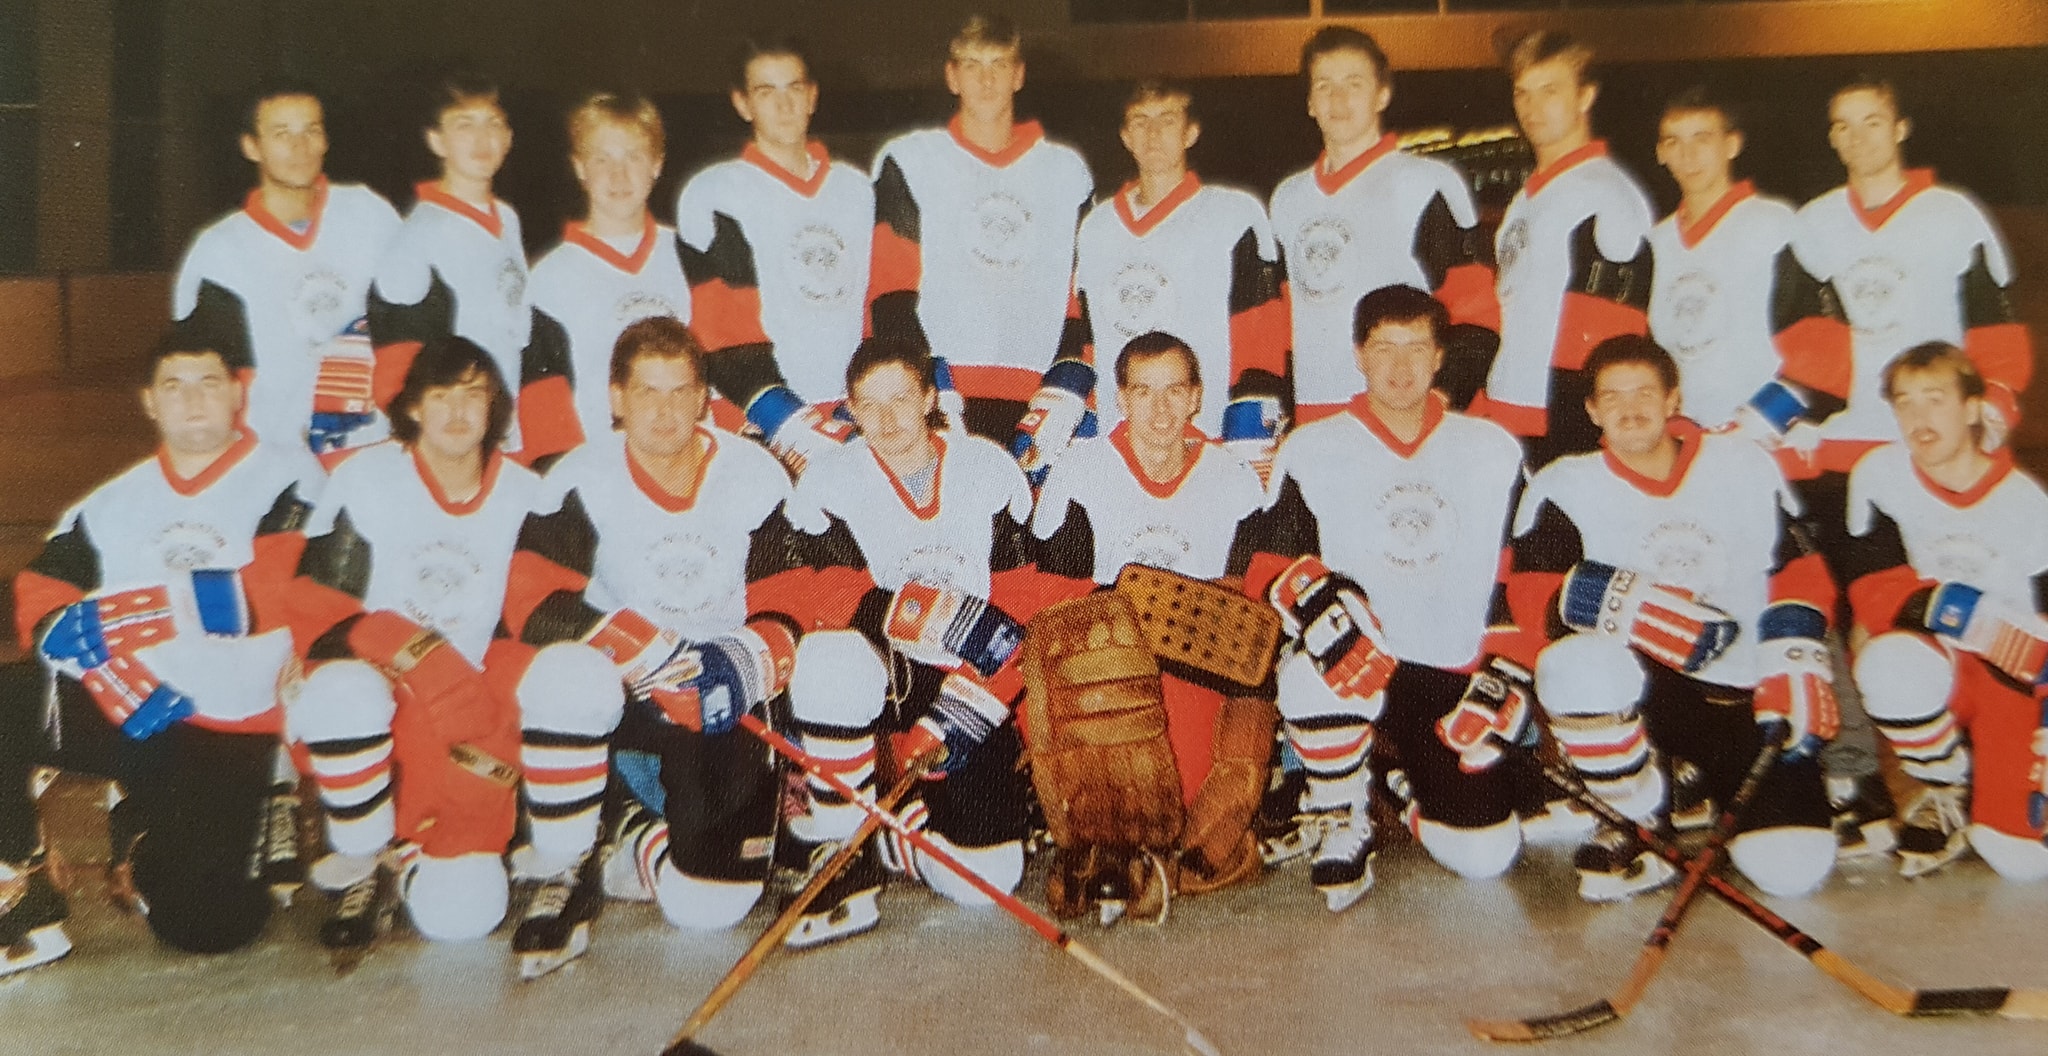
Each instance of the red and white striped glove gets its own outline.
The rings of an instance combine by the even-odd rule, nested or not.
[[[1652,582],[1639,572],[1584,559],[1568,571],[1559,598],[1559,614],[1565,624],[1574,629],[1625,638],[1629,644],[1664,665],[1687,674],[1695,673],[1723,654],[1736,638],[1739,628],[1727,612],[1698,600],[1689,590]]]
[[[1380,692],[1390,679],[1398,663],[1388,644],[1381,626],[1370,607],[1363,589],[1353,580],[1328,568],[1317,555],[1296,558],[1269,587],[1268,599],[1332,691],[1339,697],[1362,700]]]
[[[1802,602],[1781,602],[1768,607],[1758,621],[1760,679],[1753,695],[1753,710],[1760,725],[1777,718],[1789,724],[1783,751],[1786,758],[1810,755],[1835,736],[1840,727],[1839,705],[1833,687],[1833,667],[1825,640],[1826,620],[1819,610]]]

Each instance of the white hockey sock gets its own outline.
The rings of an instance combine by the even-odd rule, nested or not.
[[[843,728],[804,724],[801,747],[825,770],[836,775],[869,799],[873,799],[875,782],[876,738],[871,730],[851,733]],[[865,811],[818,777],[807,777],[809,812],[807,816],[791,819],[790,830],[806,842],[817,843],[846,838],[856,831],[866,816]]]
[[[1664,806],[1666,783],[1661,771],[1654,763],[1654,754],[1638,710],[1631,708],[1619,714],[1577,714],[1555,715],[1551,721],[1555,735],[1589,790],[1635,821],[1653,823]]]
[[[396,828],[390,779],[392,740],[388,733],[350,739],[308,742],[306,746],[327,818],[330,844],[340,854],[356,856],[373,855],[391,841]]]
[[[1958,725],[1948,707],[1942,706],[1931,715],[1905,719],[1872,718],[1873,722],[1893,748],[1905,773],[1921,781],[1941,785],[1958,785],[1967,783],[1970,773],[1970,751],[1963,743]]]
[[[1338,715],[1286,721],[1288,739],[1302,760],[1307,779],[1307,792],[1303,808],[1312,811],[1364,808],[1368,800],[1370,788],[1370,772],[1367,765],[1374,739],[1373,725],[1354,715]]]
[[[521,754],[535,860],[532,867],[536,875],[551,875],[569,867],[595,844],[608,772],[608,735],[589,736],[534,729],[523,730]]]

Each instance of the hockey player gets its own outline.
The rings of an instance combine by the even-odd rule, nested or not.
[[[1127,565],[1140,564],[1206,580],[1221,579],[1241,522],[1263,506],[1263,483],[1252,468],[1194,427],[1204,397],[1199,356],[1188,344],[1166,333],[1150,332],[1127,341],[1115,362],[1116,397],[1122,420],[1105,436],[1078,441],[1048,476],[1031,523],[1040,571],[1076,580],[1078,594],[1115,583]],[[1176,844],[1147,850],[1177,852],[1172,883],[1182,894],[1211,889],[1257,874],[1260,858],[1246,826],[1265,786],[1275,723],[1270,699],[1253,696],[1254,687],[1220,686],[1192,672],[1169,670],[1138,692],[1155,697],[1166,727],[1157,735],[1169,748],[1178,783],[1155,792],[1186,809]],[[1110,855],[1115,848],[1062,847],[1056,868],[1073,874],[1055,881],[1054,890],[1073,893],[1053,907],[1066,916],[1086,910],[1073,896],[1096,890],[1085,874],[1128,870],[1123,862],[1090,861],[1086,854]],[[1140,906],[1161,900],[1142,891],[1124,893],[1120,899]],[[1035,745],[1042,761],[1048,746]]]
[[[1905,351],[1886,368],[1883,378],[1903,441],[1874,448],[1857,463],[1849,478],[1848,541],[1842,557],[1857,628],[1869,638],[1856,655],[1855,676],[1867,709],[1896,753],[1904,773],[1924,786],[1903,813],[1897,840],[1901,872],[1910,878],[1938,869],[1972,846],[2001,875],[2018,881],[2048,878],[2048,849],[2043,846],[2048,736],[2041,731],[2044,661],[2048,656],[2048,539],[2042,532],[2048,498],[2037,481],[2015,468],[2009,449],[1982,450],[1987,383],[1970,352],[1948,342],[1929,342]]]
[[[646,203],[663,166],[665,136],[660,112],[646,98],[601,92],[587,96],[567,118],[571,163],[586,196],[586,218],[566,224],[561,243],[533,266],[531,298],[539,319],[551,320],[566,335],[579,439],[601,437],[613,431],[606,379],[612,350],[620,331],[638,319],[659,315],[690,321],[691,303],[672,229],[656,222]]]
[[[1293,328],[1293,378],[1296,421],[1305,422],[1342,413],[1364,384],[1355,359],[1353,312],[1361,296],[1388,285],[1404,284],[1434,291],[1449,309],[1456,328],[1441,335],[1443,342],[1469,374],[1482,373],[1498,341],[1500,318],[1489,247],[1484,244],[1469,187],[1458,170],[1439,160],[1402,154],[1381,122],[1392,97],[1391,71],[1384,52],[1370,35],[1350,27],[1330,26],[1318,30],[1302,47],[1301,73],[1308,90],[1308,111],[1322,133],[1323,152],[1309,169],[1286,178],[1272,193],[1272,221],[1287,263]]]
[[[507,595],[506,626],[528,646],[539,647],[521,694],[531,851],[514,867],[543,881],[512,939],[526,976],[538,975],[583,952],[604,892],[656,903],[672,925],[690,929],[722,929],[737,923],[761,896],[770,865],[780,785],[771,759],[753,737],[731,732],[740,714],[761,714],[790,678],[800,624],[787,615],[790,581],[789,481],[775,459],[756,445],[702,422],[710,396],[703,368],[705,353],[690,330],[671,317],[634,322],[619,337],[609,372],[612,410],[624,434],[599,436],[558,463],[548,474],[549,499],[525,521]],[[638,802],[618,814],[608,860],[592,859],[607,780],[607,745],[619,752],[621,773]]]
[[[47,676],[29,659],[0,667],[0,975],[35,967],[69,952],[64,894],[54,886],[30,788],[30,770],[47,765],[118,782],[128,795],[112,811],[110,889],[126,891],[160,941],[192,952],[222,952],[252,943],[268,919],[271,901],[259,870],[281,723],[275,686],[291,655],[288,633],[258,629],[240,586],[280,583],[291,575],[298,526],[325,477],[301,446],[263,443],[238,424],[243,392],[228,359],[207,346],[204,335],[174,328],[158,346],[140,399],[161,440],[155,455],[103,485],[70,511],[15,582],[16,617],[22,644],[50,668]]]
[[[1523,627],[1548,626],[1560,635],[1537,657],[1535,686],[1560,744],[1590,789],[1624,814],[1654,829],[1667,824],[1667,751],[1698,766],[1707,795],[1727,805],[1762,745],[1759,729],[1786,722],[1785,753],[1746,807],[1728,851],[1734,864],[1760,888],[1774,895],[1803,895],[1822,883],[1835,861],[1835,839],[1816,752],[1838,727],[1826,638],[1836,593],[1818,554],[1803,553],[1788,523],[1796,506],[1770,454],[1738,435],[1705,432],[1679,415],[1679,373],[1673,358],[1647,337],[1625,334],[1600,343],[1584,362],[1591,389],[1584,410],[1600,428],[1602,451],[1561,458],[1532,477],[1515,516],[1513,603]],[[1674,870],[1624,830],[1602,826],[1574,855],[1582,897],[1595,902],[1623,899],[1671,880]]]
[[[1541,31],[1522,38],[1509,53],[1516,117],[1535,154],[1536,169],[1508,205],[1495,238],[1502,342],[1473,412],[1490,417],[1524,439],[1532,467],[1541,467],[1560,455],[1595,449],[1599,436],[1579,410],[1591,386],[1581,368],[1590,349],[1608,336],[1646,333],[1645,309],[1650,288],[1648,235],[1652,218],[1648,201],[1634,179],[1608,155],[1606,142],[1593,138],[1590,115],[1599,87],[1588,75],[1593,52],[1562,32]]]
[[[375,399],[386,408],[401,387],[411,358],[425,340],[453,333],[489,351],[498,373],[514,394],[516,412],[505,435],[506,449],[527,465],[567,450],[581,439],[575,413],[567,335],[558,321],[534,313],[519,218],[510,205],[494,197],[491,184],[511,147],[512,133],[493,82],[459,72],[436,85],[422,129],[428,148],[441,161],[439,178],[416,185],[417,202],[376,270],[369,306],[369,326],[376,348]]]
[[[325,453],[382,438],[369,386],[368,350],[357,327],[378,262],[400,226],[397,214],[381,196],[359,184],[330,184],[323,172],[327,143],[322,104],[312,88],[280,82],[257,91],[239,140],[242,155],[256,166],[257,183],[240,209],[203,228],[187,251],[174,284],[172,313],[207,345],[250,373],[245,418],[258,435],[274,443],[304,444]]]
[[[1275,499],[1246,553],[1246,590],[1269,598],[1299,643],[1278,669],[1278,705],[1290,740],[1306,766],[1309,788],[1302,801],[1314,854],[1310,876],[1334,912],[1344,910],[1370,888],[1375,837],[1369,816],[1370,756],[1376,728],[1393,737],[1419,811],[1409,822],[1435,860],[1464,876],[1492,878],[1513,864],[1522,841],[1502,752],[1522,738],[1532,717],[1527,659],[1506,619],[1502,547],[1521,472],[1521,451],[1513,437],[1491,422],[1450,411],[1431,383],[1444,358],[1441,338],[1450,316],[1439,301],[1416,287],[1396,284],[1368,293],[1357,302],[1354,356],[1366,385],[1344,413],[1301,426],[1286,439],[1275,462]]]
[[[1288,329],[1277,250],[1260,202],[1243,191],[1205,184],[1188,168],[1187,153],[1201,134],[1186,89],[1158,82],[1144,82],[1125,103],[1121,139],[1138,165],[1138,177],[1088,213],[1079,236],[1077,286],[1096,349],[1120,349],[1137,337],[1154,332],[1172,333],[1188,342],[1201,368],[1197,375],[1220,381],[1196,410],[1194,425],[1207,435],[1252,442],[1250,454],[1270,466],[1270,422],[1277,420],[1287,371]],[[1104,429],[1121,420],[1122,400],[1097,408]]]
[[[861,338],[874,224],[874,192],[862,171],[831,156],[808,132],[819,94],[803,53],[791,42],[747,43],[731,87],[731,104],[754,132],[739,158],[718,163],[692,178],[679,197],[677,212],[684,264],[692,292],[695,330],[709,352],[707,381],[796,473],[813,453],[844,442],[850,426],[832,413],[843,396],[844,365]]]
[[[944,81],[960,105],[948,127],[908,133],[885,144],[875,161],[875,223],[869,293],[869,333],[920,336],[936,356],[946,413],[976,435],[1021,445],[1029,463],[1063,449],[1081,424],[1095,377],[1072,283],[1076,229],[1093,196],[1092,177],[1078,152],[1045,139],[1038,121],[1016,122],[1013,101],[1026,79],[1020,35],[1007,17],[970,16],[950,44]],[[1026,437],[1015,435],[1028,410],[1039,412],[1023,425]]]
[[[500,452],[513,404],[488,352],[463,337],[429,339],[410,360],[402,387],[390,405],[394,441],[361,450],[339,465],[304,529],[307,540],[292,588],[291,625],[305,673],[285,689],[286,731],[320,789],[331,851],[312,869],[315,883],[340,895],[320,937],[342,963],[372,942],[396,892],[419,933],[433,940],[477,939],[494,928],[505,913],[508,885],[501,859],[513,830],[520,743],[521,653],[495,636],[516,536],[540,489],[540,478]]]

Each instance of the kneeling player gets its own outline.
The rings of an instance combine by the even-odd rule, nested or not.
[[[0,977],[67,954],[65,898],[52,882],[30,789],[30,770],[42,764],[118,781],[128,794],[108,819],[114,845],[109,888],[127,887],[159,940],[183,950],[220,953],[253,942],[268,917],[271,900],[250,867],[252,847],[260,847],[278,743],[277,676],[291,655],[288,633],[253,630],[238,584],[280,581],[290,575],[293,535],[323,476],[302,447],[264,444],[236,426],[244,391],[220,354],[174,330],[158,348],[141,401],[162,439],[157,455],[101,486],[70,512],[14,584],[22,644],[38,651],[55,676],[55,708],[47,709],[50,680],[29,660],[0,667]]]
[[[1505,429],[1452,411],[1431,383],[1444,358],[1441,340],[1450,318],[1442,303],[1415,287],[1390,285],[1359,300],[1353,330],[1355,358],[1368,386],[1343,413],[1303,425],[1283,443],[1275,464],[1276,497],[1246,571],[1246,590],[1263,590],[1298,638],[1300,650],[1283,658],[1278,680],[1280,713],[1309,776],[1307,845],[1315,848],[1311,876],[1334,912],[1346,908],[1370,887],[1374,837],[1367,810],[1374,725],[1393,737],[1416,798],[1410,824],[1437,861],[1466,877],[1495,877],[1514,862],[1522,842],[1502,753],[1526,731],[1531,708],[1524,665],[1503,655],[1516,638],[1512,627],[1489,627],[1489,614],[1507,612],[1501,586],[1502,542],[1521,471],[1521,447]]]
[[[1901,353],[1887,368],[1883,382],[1904,442],[1873,449],[1850,474],[1846,574],[1858,629],[1871,636],[1856,658],[1855,675],[1867,709],[1895,751],[1906,775],[1926,785],[1902,816],[1898,842],[1902,874],[1911,877],[1939,868],[1963,853],[1966,840],[2005,878],[2027,880],[2048,878],[2048,849],[2043,846],[2048,736],[2042,733],[2040,701],[2048,652],[2048,624],[2040,615],[2048,596],[2048,493],[2015,466],[2006,447],[1988,455],[1981,449],[1986,383],[1967,353],[1948,343],[1930,342]]]
[[[286,690],[287,732],[316,779],[327,814],[331,855],[314,866],[314,882],[342,894],[320,936],[343,964],[372,941],[396,888],[418,932],[433,940],[481,938],[502,919],[509,889],[501,860],[514,826],[521,658],[495,639],[516,533],[538,494],[540,478],[500,453],[513,402],[487,351],[462,338],[429,339],[414,358],[390,410],[394,442],[362,449],[338,466],[306,529],[291,618],[306,675]]]
[[[1054,912],[1075,917],[1097,902],[1110,921],[1128,904],[1141,916],[1163,915],[1168,889],[1195,894],[1256,875],[1261,863],[1248,824],[1266,783],[1275,719],[1269,698],[1216,679],[1232,672],[1199,672],[1169,663],[1170,673],[1153,674],[1127,642],[1095,643],[1104,627],[1130,626],[1139,614],[1120,591],[1040,614],[1032,625],[1025,656],[1050,659],[1051,648],[1121,659],[1118,678],[1068,678],[1077,661],[1041,662],[1026,720],[1034,752],[1033,775],[1050,822],[1060,848],[1049,886]],[[1115,362],[1120,422],[1108,436],[1080,441],[1049,475],[1032,523],[1041,571],[1077,580],[1077,593],[1116,582],[1127,566],[1148,566],[1203,580],[1221,578],[1241,521],[1261,508],[1264,490],[1255,469],[1194,427],[1204,397],[1196,353],[1176,337],[1153,331],[1130,340]],[[1098,690],[1126,694],[1125,736],[1102,737],[1104,711]],[[1195,630],[1221,640],[1229,631],[1210,625]],[[1270,661],[1270,637],[1257,660],[1262,668]],[[1262,673],[1236,675],[1237,681],[1263,682]]]
[[[783,506],[790,488],[780,464],[760,446],[703,424],[710,394],[698,339],[674,318],[655,317],[629,325],[616,343],[610,372],[611,410],[624,435],[604,434],[565,457],[549,474],[550,500],[526,520],[508,589],[507,626],[538,651],[525,684],[530,687],[547,671],[547,691],[522,694],[526,788],[532,835],[531,860],[514,863],[544,883],[513,938],[527,976],[538,975],[581,953],[604,893],[656,902],[672,925],[695,929],[729,928],[753,907],[768,875],[778,793],[775,768],[756,738],[730,732],[742,713],[757,713],[787,684],[795,653],[796,622],[763,610],[791,551]],[[606,787],[608,741],[621,755],[620,774],[638,802],[620,813],[603,869],[591,857]]]
[[[1536,687],[1566,754],[1591,790],[1628,816],[1653,828],[1667,825],[1665,751],[1697,765],[1713,801],[1728,804],[1762,745],[1758,727],[1780,718],[1788,725],[1784,756],[1752,798],[1728,847],[1733,862],[1769,894],[1799,895],[1817,888],[1833,866],[1835,843],[1816,750],[1838,727],[1825,635],[1836,592],[1817,554],[1801,553],[1789,524],[1793,502],[1770,454],[1735,434],[1707,434],[1679,415],[1679,376],[1671,356],[1647,338],[1626,335],[1604,341],[1587,359],[1587,412],[1601,431],[1603,451],[1561,458],[1531,479],[1516,516],[1514,558],[1520,581],[1511,590],[1532,626],[1552,607],[1565,632],[1536,661]],[[1582,897],[1594,901],[1620,900],[1671,880],[1673,869],[1623,830],[1603,826],[1575,855]]]

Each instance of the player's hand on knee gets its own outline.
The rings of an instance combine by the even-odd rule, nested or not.
[[[1943,582],[1932,588],[1926,604],[1925,627],[1929,632],[1948,639],[1975,654],[2011,678],[2030,688],[2048,684],[2048,625],[2037,615],[1962,582]]]
[[[1317,555],[1306,555],[1291,563],[1269,588],[1268,599],[1332,691],[1342,698],[1363,699],[1382,691],[1398,663],[1387,642],[1382,627],[1370,607],[1363,589],[1353,579],[1329,569]]]
[[[827,409],[810,405],[788,388],[777,386],[763,391],[746,409],[747,421],[758,430],[770,449],[795,476],[800,476],[813,459],[844,444],[850,437],[854,427],[851,421]]]
[[[1094,435],[1094,416],[1086,401],[1096,385],[1095,370],[1079,360],[1060,360],[1044,373],[1041,384],[1032,397],[1009,448],[1034,488],[1040,485],[1051,468],[1076,438]]]
[[[713,736],[729,732],[737,723],[740,716],[766,703],[786,686],[794,666],[796,635],[788,626],[772,619],[758,619],[735,633],[699,643],[686,643],[666,669],[670,679],[649,688],[645,694],[672,723]]]
[[[1008,706],[971,668],[963,666],[945,677],[927,715],[919,720],[911,730],[906,745],[906,753],[912,761],[923,760],[926,769],[947,774],[959,772],[966,764],[973,751],[986,741],[1008,716]]]
[[[973,666],[983,677],[992,677],[1015,653],[1023,637],[1023,627],[1000,608],[966,591],[910,581],[892,595],[884,620],[884,636],[899,648],[937,650]]]
[[[63,670],[73,674],[105,664],[111,657],[175,638],[177,633],[167,590],[161,586],[149,586],[110,593],[76,602],[59,610],[39,641],[39,653]]]
[[[1440,741],[1459,755],[1460,768],[1469,774],[1485,771],[1498,762],[1505,746],[1519,744],[1534,745],[1533,677],[1525,667],[1503,657],[1491,657],[1472,676],[1463,695],[1451,711],[1438,720],[1435,727]]]
[[[1629,644],[1666,666],[1690,675],[1722,655],[1737,637],[1738,626],[1725,610],[1698,600],[1689,590],[1652,582],[1641,573],[1585,559],[1568,571],[1559,598],[1559,613],[1564,623],[1572,629],[1625,638]]]
[[[1833,666],[1825,639],[1827,621],[1817,608],[1798,602],[1781,602],[1768,607],[1758,621],[1760,679],[1752,699],[1757,721],[1767,727],[1774,721],[1785,722],[1784,754],[1788,757],[1810,756],[1840,730],[1839,706],[1833,687]]]
[[[190,698],[160,681],[146,665],[130,656],[116,654],[106,662],[85,672],[82,681],[88,693],[110,721],[130,739],[145,740],[194,713],[196,708]]]
[[[1262,486],[1270,486],[1272,467],[1284,421],[1279,399],[1271,397],[1241,397],[1226,405],[1222,422],[1221,437],[1223,447],[1252,467],[1259,476]]]

